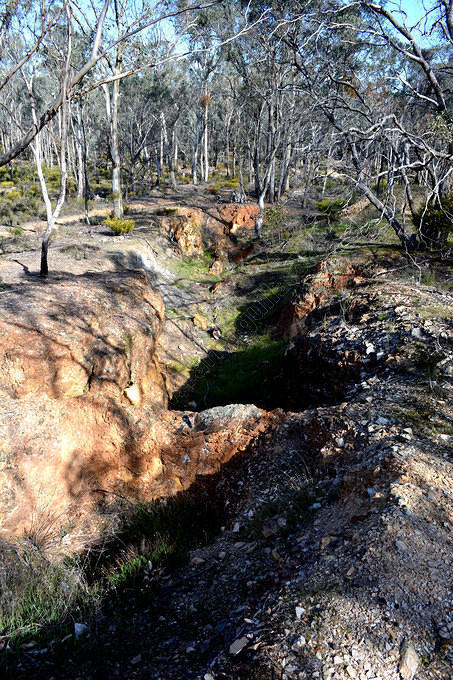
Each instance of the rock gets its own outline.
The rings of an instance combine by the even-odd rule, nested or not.
[[[346,668],[346,671],[349,677],[355,679],[353,678],[357,678],[357,671],[350,665],[349,664]]]
[[[411,331],[411,336],[416,339],[422,339],[423,337],[423,330],[424,329],[416,327],[418,328],[412,328]]]
[[[240,205],[232,203],[230,204],[226,204],[218,207],[219,218],[226,224],[225,231],[228,234],[235,234],[242,229],[247,230],[254,229],[259,212],[259,207],[255,204],[244,204]]]
[[[104,397],[120,401],[128,385],[136,384],[145,402],[153,401],[156,406],[166,406],[165,388],[154,355],[156,340],[160,334],[165,319],[161,296],[152,290],[145,275],[127,272],[74,277],[66,281],[47,282],[45,287],[37,285],[29,288],[25,297],[21,287],[12,286],[1,298],[0,333],[0,392],[18,399],[34,394],[40,399],[44,393],[52,399],[66,399],[85,396]],[[17,323],[22,317],[24,324]]]
[[[232,404],[231,405],[214,407],[206,410],[199,413],[196,423],[196,430],[211,431],[213,427],[223,428],[228,427],[237,420],[243,421],[249,419],[256,421],[261,418],[262,411],[254,405]]]
[[[200,314],[198,312],[192,319],[194,326],[202,330],[207,330],[209,324],[206,318]]]
[[[229,651],[230,655],[237,655],[248,645],[249,641],[247,637],[241,637],[233,642],[230,646]]]
[[[402,680],[412,680],[420,663],[420,658],[412,644],[408,641],[404,641],[401,648],[399,667],[400,676]]]
[[[268,538],[277,535],[279,532],[279,525],[275,519],[266,519],[262,524],[261,528],[261,532],[264,538]]]
[[[220,275],[223,271],[224,267],[222,262],[221,261],[216,259],[211,265],[209,269],[209,273],[213,275]]]
[[[125,389],[124,392],[125,395],[132,405],[136,406],[140,405],[141,399],[139,388],[135,383]]]
[[[163,228],[167,230],[171,241],[177,243],[182,253],[187,256],[199,256],[203,254],[204,248],[201,232],[201,219],[196,211],[188,211],[186,215],[182,214],[175,216],[163,218],[161,220]],[[178,207],[178,212],[182,213],[183,209]]]
[[[210,334],[214,339],[219,340],[222,336],[222,332],[220,328],[216,326],[210,329]]]
[[[198,567],[206,563],[204,558],[197,556],[195,556],[191,558],[189,564],[193,567]]]
[[[183,415],[192,423],[192,414],[183,413],[177,418],[174,411],[156,410],[150,403],[130,408],[129,403],[87,395],[68,399],[58,399],[32,394],[18,400],[3,394],[0,403],[0,457],[7,455],[11,465],[2,469],[3,481],[9,493],[0,495],[0,520],[4,537],[21,535],[29,530],[30,522],[51,523],[55,536],[64,536],[61,547],[67,555],[73,550],[72,538],[83,535],[87,541],[97,540],[101,531],[108,531],[106,521],[116,523],[119,518],[115,511],[105,515],[101,498],[107,503],[118,494],[131,503],[146,503],[161,496],[167,496],[189,487],[198,475],[212,474],[238,452],[245,450],[265,431],[278,423],[278,416],[268,415],[253,406],[219,407],[194,415],[192,428],[185,425]]]
[[[75,623],[74,626],[74,630],[75,638],[77,639],[81,638],[81,637],[89,634],[89,628],[87,625],[80,623]]]
[[[404,553],[408,553],[409,551],[409,549],[407,545],[403,540],[399,539],[398,539],[395,541],[395,545],[399,552]]]
[[[297,606],[295,610],[297,619],[301,619],[301,618],[305,612],[305,608],[301,607],[302,606]]]
[[[285,307],[278,323],[278,327],[285,337],[293,338],[299,334],[304,326],[304,321],[308,315],[323,304],[332,296],[345,289],[353,287],[363,280],[362,275],[362,267],[334,259],[323,261],[318,265],[314,274],[306,276],[294,292],[290,304]]]
[[[321,538],[320,543],[320,549],[323,550],[331,543],[332,539],[332,537],[330,536],[325,536]]]
[[[136,665],[140,663],[142,659],[142,658],[141,654],[139,654],[137,655],[131,659],[130,663],[132,664],[130,665]]]

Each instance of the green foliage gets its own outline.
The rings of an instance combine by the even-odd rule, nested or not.
[[[436,272],[433,270],[424,271],[421,277],[421,281],[424,285],[433,286],[436,284]]]
[[[13,641],[22,641],[36,634],[41,628],[50,624],[64,623],[69,617],[70,611],[73,615],[78,610],[93,608],[95,601],[95,589],[88,587],[83,575],[83,570],[78,562],[74,561],[71,565],[53,564],[47,560],[40,549],[25,541],[20,548],[21,559],[13,558],[8,553],[2,554],[2,569],[0,575],[0,635],[8,636]]]
[[[421,240],[426,244],[428,248],[438,248],[444,246],[447,242],[449,234],[453,232],[453,195],[439,201],[435,200],[430,201],[420,208],[414,220],[415,224],[419,230]]]
[[[120,219],[116,217],[108,218],[105,221],[106,226],[110,228],[113,233],[117,235],[129,233],[134,229],[135,224],[134,220],[130,220]]]
[[[14,186],[14,182],[10,181],[1,181],[0,184],[1,189],[10,188]]]
[[[288,215],[288,211],[281,205],[277,203],[265,208],[264,215],[263,224],[265,228],[269,228],[273,230],[277,228],[281,228],[284,222]]]
[[[177,207],[162,207],[157,213],[158,215],[163,216],[168,216],[177,215],[179,211]]]
[[[202,256],[184,256],[182,260],[175,261],[172,268],[181,278],[187,280],[200,281],[204,280],[206,281],[217,280],[218,277],[212,276],[209,275],[208,270],[212,263],[213,257],[209,251],[205,250]]]
[[[106,562],[100,567],[107,580],[107,587],[132,587],[151,563],[154,571],[164,568],[172,568],[185,563],[189,551],[207,544],[210,539],[218,532],[221,523],[223,506],[219,499],[213,500],[206,491],[199,490],[197,493],[180,495],[135,506],[133,512],[120,530],[112,546],[106,549]],[[124,546],[119,556],[116,549],[119,545]]]
[[[4,194],[4,199],[11,202],[15,202],[21,199],[21,192],[16,189],[15,190],[9,191]]]
[[[192,401],[207,407],[235,403],[251,403],[264,404],[271,400],[275,386],[274,377],[279,374],[281,361],[287,343],[263,335],[253,344],[231,354],[226,353],[220,353],[212,360],[209,356],[192,371],[190,390],[184,390],[173,399],[173,407],[183,407],[185,403]],[[261,400],[257,401],[257,384],[260,384],[260,392]]]
[[[14,236],[21,236],[24,232],[23,228],[19,226],[15,226],[12,230],[11,228],[11,234]]]
[[[11,180],[11,175],[10,170],[8,166],[3,166],[1,167],[0,168],[0,182]]]
[[[315,203],[316,209],[320,212],[328,216],[337,216],[346,205],[347,201],[344,199],[323,199]]]
[[[58,167],[51,168],[44,168],[43,171],[44,177],[49,188],[56,190],[60,187],[61,175],[60,171]]]
[[[238,187],[239,185],[239,180],[236,178],[234,178],[230,180],[225,180],[223,183],[223,187],[225,188],[229,188],[233,189]]]

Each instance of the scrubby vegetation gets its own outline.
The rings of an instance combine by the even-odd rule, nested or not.
[[[106,218],[105,224],[115,235],[127,234],[131,232],[134,228],[135,224],[133,220],[120,219],[116,217]]]

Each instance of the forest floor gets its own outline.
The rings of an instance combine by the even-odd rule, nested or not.
[[[203,514],[215,516],[217,530],[195,545],[184,564],[160,570],[149,564],[108,594],[91,619],[75,619],[60,630],[51,627],[13,650],[4,645],[3,677],[82,680],[119,678],[167,680],[300,679],[341,680],[446,680],[453,677],[452,515],[453,369],[453,284],[450,259],[419,256],[409,263],[385,227],[375,223],[306,224],[295,195],[276,222],[267,224],[264,248],[250,259],[224,267],[222,274],[210,274],[211,255],[185,259],[161,232],[154,216],[163,208],[181,204],[210,212],[214,199],[202,190],[184,186],[178,195],[160,192],[130,206],[137,227],[129,237],[113,237],[101,222],[88,227],[76,215],[61,220],[48,257],[52,271],[76,273],[143,267],[165,300],[166,318],[159,358],[166,371],[172,407],[189,412],[234,403],[253,403],[276,414],[279,424],[209,479],[199,480],[187,494],[196,495]],[[295,286],[322,260],[356,264],[364,270],[361,282],[350,290],[332,290],[313,312],[301,338],[290,341],[278,332],[283,310],[294,297]],[[20,282],[38,271],[40,223],[25,225],[23,233],[2,241],[0,276],[4,283]],[[207,321],[204,329],[193,323],[197,314]]]

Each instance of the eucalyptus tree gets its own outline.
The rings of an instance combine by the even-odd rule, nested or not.
[[[445,51],[436,49],[433,31],[437,25],[443,27],[443,42],[451,40],[447,22],[451,2],[434,3],[425,16],[424,30],[431,34],[431,50],[420,47],[422,25],[412,31],[403,11],[389,10],[384,3],[352,2],[347,4],[320,6],[318,13],[307,14],[299,26],[287,24],[284,40],[291,46],[302,87],[316,108],[330,124],[334,142],[342,160],[341,172],[379,211],[387,220],[404,246],[414,247],[417,239],[408,233],[405,223],[405,207],[399,207],[395,187],[398,183],[404,187],[405,201],[412,213],[416,212],[412,189],[415,177],[424,175],[429,194],[439,196],[450,191],[451,165],[451,149],[445,147],[445,138],[438,132],[442,123],[448,132],[450,124],[447,91],[442,81],[439,54]],[[303,36],[299,29],[305,24],[309,30]],[[387,181],[384,196],[381,191],[383,178]]]

